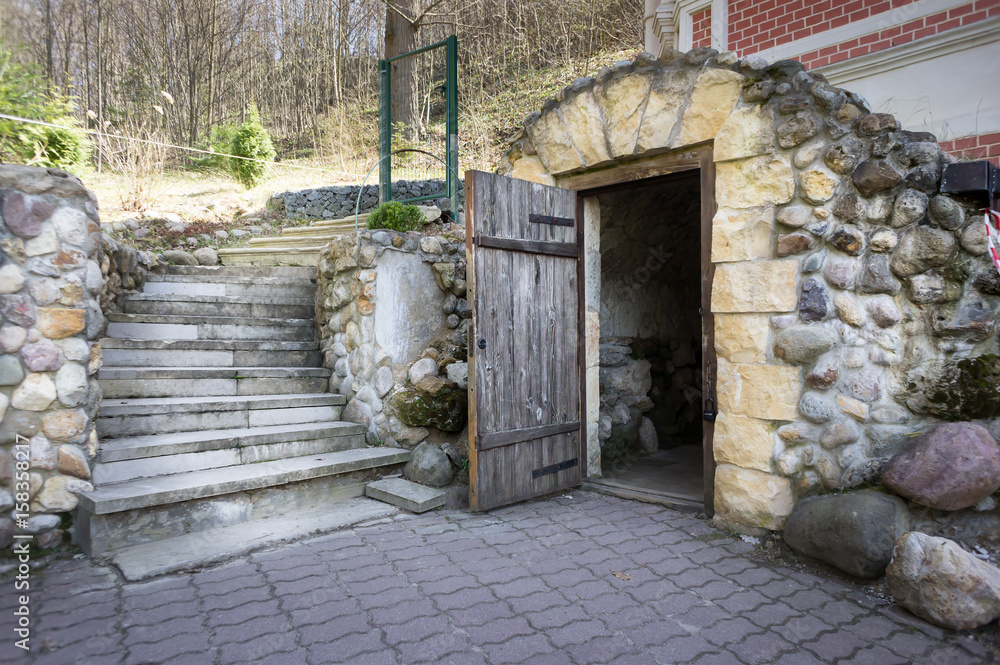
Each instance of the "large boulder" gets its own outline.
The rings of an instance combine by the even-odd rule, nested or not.
[[[885,485],[897,493],[921,505],[940,510],[957,510],[974,506],[1000,488],[1000,446],[985,428],[966,422],[942,424],[918,438],[905,450],[897,454],[887,463],[882,476]]]
[[[948,539],[931,536],[917,532],[908,532],[896,542],[891,562],[886,571],[889,588],[895,600],[912,613],[940,626],[956,630],[966,630],[987,624],[1000,617],[1000,569],[976,558]]]
[[[899,536],[912,527],[911,518],[904,502],[898,498],[871,491],[863,491],[851,494],[822,496],[802,500],[797,504],[785,527],[783,535],[785,542],[799,554],[821,560],[853,576],[872,579],[881,576],[890,562],[894,544]]]
[[[440,447],[434,444],[425,442],[417,446],[413,451],[410,459],[404,467],[404,473],[406,477],[414,482],[434,487],[442,487],[451,483],[454,477],[454,469],[448,456]]]

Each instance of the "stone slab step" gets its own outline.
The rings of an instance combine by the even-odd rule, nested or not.
[[[402,478],[386,478],[366,484],[366,497],[379,500],[416,513],[422,513],[445,505],[447,498],[446,492],[415,483]]]
[[[220,266],[183,266],[172,265],[166,266],[165,275],[183,275],[198,276],[202,278],[227,277],[274,278],[284,280],[312,280],[316,278],[315,269],[300,267],[278,267],[264,268]]]
[[[314,282],[301,279],[290,280],[265,277],[260,278],[240,277],[216,277],[209,281],[198,276],[186,275],[160,275],[150,274],[143,288],[143,294],[169,294],[203,296],[251,297],[255,298],[274,297],[311,298],[315,296],[316,286]]]
[[[160,339],[183,340],[208,339],[257,339],[303,341],[315,341],[314,323],[311,319],[299,318],[287,319],[165,315],[112,313],[108,316],[109,322],[107,337],[126,339]]]
[[[272,461],[170,475],[107,485],[80,494],[80,506],[90,514],[107,514],[281,485],[321,477],[347,473],[376,467],[403,463],[409,459],[410,451],[394,448],[365,448],[298,457]]]
[[[330,369],[319,367],[272,367],[268,366],[250,367],[179,367],[175,366],[161,367],[137,367],[119,366],[109,367],[105,366],[98,372],[98,379],[119,380],[187,379],[192,380],[210,379],[255,378],[300,378],[311,377],[328,378],[332,373]]]
[[[221,350],[244,351],[257,353],[317,351],[320,345],[315,341],[251,340],[161,340],[104,338],[99,342],[105,352],[109,349],[152,350],[206,350],[217,351]]]
[[[122,348],[108,348],[101,342],[105,368],[124,366],[139,367],[182,367],[193,366],[238,367],[246,368],[268,366],[274,364],[290,367],[319,367],[322,363],[322,355],[318,350],[306,351],[255,351],[166,348],[162,349]],[[162,341],[160,340],[141,340],[145,341]]]
[[[322,247],[329,243],[339,233],[331,233],[326,235],[305,235],[277,236],[266,238],[257,238],[252,240],[248,245],[248,249],[277,248],[283,248],[296,249],[301,248]]]
[[[306,298],[265,298],[222,296],[206,296],[174,294],[154,294],[136,293],[128,296],[124,301],[123,308],[125,313],[143,314],[190,315],[264,318],[312,318],[314,314],[314,299]]]
[[[245,376],[257,370],[268,368],[248,367],[227,367],[222,369],[229,373],[230,378],[211,378],[207,376],[197,376],[198,372],[191,372],[195,376],[172,378],[148,378],[100,379],[101,389],[105,399],[151,397],[212,397],[242,395],[285,395],[299,393],[317,393],[329,388],[330,378],[323,376]],[[324,371],[314,367],[279,368],[280,370],[298,369],[304,372],[316,373]],[[107,374],[115,373],[120,368],[110,367]],[[159,368],[164,372],[169,368]]]
[[[179,366],[254,367],[278,365],[292,367],[318,367],[322,365],[322,354],[316,341],[295,342],[271,340],[164,340],[104,338],[100,340],[105,366],[137,366],[174,367]]]
[[[397,509],[384,503],[363,498],[355,498],[350,500],[309,510],[205,530],[123,548],[112,554],[111,561],[128,581],[136,581],[159,575],[199,568],[246,554],[261,548],[392,516],[397,513]]]
[[[105,399],[96,425],[99,438],[147,435],[151,432],[165,433],[290,425],[338,420],[345,396],[326,393],[241,396],[144,398],[134,399]]]
[[[231,248],[218,250],[222,262],[226,265],[244,265],[277,266],[289,265],[306,266],[317,266],[320,254],[325,244],[316,246],[296,248]]]
[[[144,435],[102,440],[99,449],[99,459],[101,463],[110,463],[171,455],[194,453],[232,448],[240,448],[321,439],[349,438],[364,435],[364,427],[360,424],[338,421],[325,421],[312,423],[286,424],[273,426],[251,427],[216,430]]]
[[[196,452],[175,453],[154,457],[99,463],[93,468],[93,483],[98,487],[110,484],[200,470],[211,469],[327,453],[365,447],[365,438],[362,432],[346,436],[336,436],[328,438],[311,438],[303,440],[289,440],[273,443],[262,443],[246,446],[236,446]],[[172,435],[160,435],[167,438]]]
[[[353,219],[349,222],[317,226],[313,225],[302,227],[285,228],[278,237],[316,236],[332,238],[332,237],[355,230]],[[365,222],[359,222],[359,228],[365,228]]]

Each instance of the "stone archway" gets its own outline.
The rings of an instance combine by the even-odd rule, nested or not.
[[[780,530],[798,498],[814,493],[877,481],[882,462],[906,445],[909,435],[943,419],[983,418],[991,412],[962,410],[985,397],[955,394],[960,361],[990,363],[998,348],[996,322],[1000,301],[1000,279],[987,260],[984,228],[974,209],[939,192],[942,168],[955,159],[943,152],[932,135],[903,131],[893,116],[871,113],[859,97],[831,86],[793,60],[773,63],[700,48],[685,54],[672,51],[659,59],[647,54],[575,82],[526,119],[524,130],[514,138],[501,173],[556,186],[580,174],[711,144],[717,171],[712,260],[716,267],[712,298],[719,368],[719,413],[715,435],[717,516],[728,524]],[[996,436],[1000,422],[986,422]]]

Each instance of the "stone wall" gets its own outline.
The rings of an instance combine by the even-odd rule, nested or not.
[[[104,284],[99,296],[100,307],[105,314],[121,311],[122,300],[121,296],[125,293],[133,291],[141,291],[149,272],[154,272],[162,267],[157,255],[153,253],[141,251],[119,243],[106,233],[102,233],[101,240],[99,262]]]
[[[95,198],[76,178],[55,169],[0,165],[0,245],[3,261],[0,267],[0,348],[0,510],[0,547],[7,548],[16,532],[34,534],[34,543],[46,549],[63,541],[64,516],[77,505],[77,492],[90,489],[91,462],[98,446],[93,423],[101,395],[95,376],[103,361],[97,340],[106,326],[100,303],[105,290],[102,242]],[[10,515],[29,514],[26,526],[15,527]]]
[[[333,370],[329,389],[349,398],[341,417],[366,425],[369,443],[413,447],[425,440],[463,444],[458,434],[464,428],[467,415],[466,373],[468,321],[470,314],[466,298],[464,229],[454,224],[430,226],[424,233],[362,230],[335,238],[321,253],[317,278],[316,322],[325,365]]]
[[[781,529],[798,497],[877,481],[882,464],[911,441],[910,435],[944,419],[969,419],[999,412],[981,408],[983,396],[962,394],[960,376],[981,371],[960,366],[971,357],[987,367],[998,346],[996,322],[1000,299],[1000,282],[986,255],[981,214],[939,191],[942,168],[951,161],[931,135],[904,131],[893,116],[871,113],[863,100],[789,60],[775,63],[699,48],[688,53],[666,52],[659,60],[647,53],[575,82],[526,119],[524,132],[514,138],[503,173],[556,186],[575,174],[672,152],[679,158],[711,142],[716,168],[716,214],[713,226],[712,259],[716,266],[712,297],[718,357],[718,415],[714,443],[717,518],[736,525]],[[598,343],[588,318],[588,363]],[[979,402],[979,411],[960,408]]]
[[[276,193],[270,199],[268,205],[274,209],[282,211],[290,218],[334,219],[348,217],[355,213],[360,186],[343,185]],[[429,195],[446,190],[446,183],[440,179],[427,181],[398,181],[392,185],[393,200],[406,199]],[[380,193],[378,185],[365,185],[361,194],[360,206],[357,210],[361,213],[368,212],[378,205]],[[421,202],[421,205],[435,205],[442,210],[450,210],[450,199],[446,197]],[[459,180],[458,189],[459,210],[464,209],[464,183]]]

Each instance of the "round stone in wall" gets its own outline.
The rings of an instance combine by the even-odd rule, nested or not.
[[[966,422],[944,423],[916,439],[909,447],[892,458],[886,466],[881,479],[891,490],[921,505],[940,510],[957,510],[974,506],[1000,488],[1000,446],[985,428]]]

